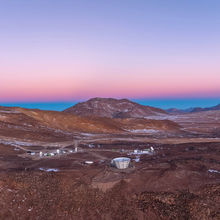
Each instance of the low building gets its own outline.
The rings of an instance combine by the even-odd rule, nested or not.
[[[134,154],[142,154],[144,152],[141,150],[134,150]]]
[[[142,153],[144,154],[148,154],[149,152],[149,150],[148,149],[144,149]]]

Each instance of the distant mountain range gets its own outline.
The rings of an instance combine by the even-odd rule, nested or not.
[[[220,110],[220,104],[218,105],[213,107],[201,108],[199,107],[195,108],[190,112],[198,112],[205,111],[216,110]]]
[[[190,108],[185,110],[181,110],[174,108],[172,108],[165,110],[167,113],[174,113],[172,114],[176,113],[174,114],[187,113],[199,112],[203,111],[218,110],[220,110],[220,104],[218,105],[213,107],[201,108],[202,107]]]
[[[148,106],[144,106],[134,102],[130,101],[127,99],[123,99],[119,100],[111,98],[94,98],[85,102],[79,103],[63,111],[63,112],[67,113],[71,113],[76,115],[85,116],[95,116],[113,118],[141,118],[149,116],[154,116],[164,114],[162,115],[167,114],[164,110],[161,109]]]

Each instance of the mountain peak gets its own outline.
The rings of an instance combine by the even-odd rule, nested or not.
[[[64,112],[82,116],[96,116],[114,118],[139,118],[156,115],[159,114],[167,114],[164,110],[157,108],[146,106],[141,105],[137,103],[131,101],[127,99],[123,99],[105,98],[96,97],[89,100],[85,102],[79,103],[65,110],[64,111]]]
[[[124,98],[122,99],[109,98],[95,97],[96,98],[92,98],[87,101],[88,102],[98,101],[103,102],[122,102],[120,101],[133,102],[129,100]]]

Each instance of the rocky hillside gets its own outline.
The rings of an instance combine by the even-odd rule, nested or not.
[[[137,103],[124,99],[119,100],[111,98],[94,98],[85,102],[79,103],[65,110],[64,111],[64,112],[82,116],[97,116],[101,117],[118,118],[140,118],[150,116],[165,114],[167,114],[164,110],[157,108],[146,106],[141,105]]]
[[[35,139],[48,140],[53,139],[55,140],[70,137],[75,133],[85,133],[108,134],[115,134],[132,132],[143,133],[155,131],[178,131],[180,127],[177,123],[167,120],[163,120],[157,121],[157,120],[141,118],[137,119],[133,118],[123,119],[114,119],[105,117],[89,116],[79,116],[68,113],[62,112],[51,111],[33,110],[21,108],[8,108],[0,107],[0,135],[20,138]]]

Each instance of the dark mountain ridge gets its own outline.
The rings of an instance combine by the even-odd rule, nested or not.
[[[165,111],[170,114],[170,113],[173,114],[178,114],[187,113],[200,112],[205,111],[216,110],[220,110],[220,104],[216,105],[218,106],[210,107],[203,108],[199,107],[186,109],[185,110],[174,108],[166,109]]]
[[[204,108],[198,107],[194,108],[191,112],[198,112],[205,111],[216,110],[220,110],[220,104],[216,105],[218,106]]]

